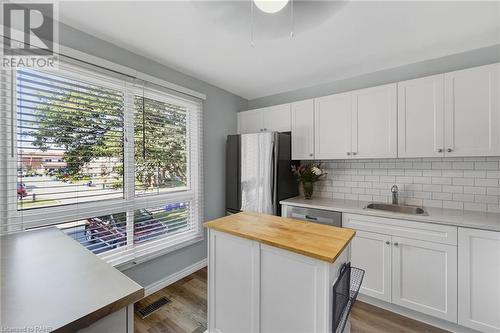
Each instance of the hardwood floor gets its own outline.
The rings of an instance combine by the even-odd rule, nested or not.
[[[136,312],[135,317],[135,333],[202,333],[206,330],[207,324],[207,269],[204,268],[196,272],[157,292],[141,300],[135,304],[135,309],[141,308],[153,302],[162,297],[168,298],[171,302],[161,308],[143,320]]]
[[[135,304],[136,310],[145,306],[162,297],[168,298],[170,302],[151,315],[143,319],[135,313],[135,333],[203,333],[207,326],[207,269],[204,268],[143,299]],[[351,333],[443,333],[448,332],[443,330],[358,301],[352,311],[351,328]]]
[[[386,333],[390,332],[407,333],[447,333],[447,331],[428,325],[380,308],[358,301],[357,300],[351,314],[351,333]]]

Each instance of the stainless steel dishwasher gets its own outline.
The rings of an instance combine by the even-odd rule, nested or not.
[[[342,223],[342,214],[341,212],[325,210],[315,209],[301,207],[291,206],[287,206],[287,212],[286,217],[317,223],[330,225],[338,227],[341,227]]]

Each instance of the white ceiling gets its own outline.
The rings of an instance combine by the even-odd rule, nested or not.
[[[255,8],[254,25],[254,46],[250,46],[250,1],[147,1],[101,1],[97,2],[79,1],[60,2],[59,15],[62,22],[185,73],[201,79],[248,99],[260,97],[384,69],[500,43],[500,2],[456,1],[433,2],[427,1],[412,2],[404,1],[381,2],[377,1],[362,2],[352,1],[343,3],[328,1],[316,2],[295,0],[294,15],[294,38],[290,38],[290,6],[275,16],[264,15]]]

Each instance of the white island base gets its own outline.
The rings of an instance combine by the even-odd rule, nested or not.
[[[264,244],[215,230],[209,228],[208,283],[208,333],[306,333],[332,333],[332,288],[339,274],[341,266],[350,260],[350,245],[345,248],[332,263]],[[351,331],[349,321],[344,330],[347,333]]]

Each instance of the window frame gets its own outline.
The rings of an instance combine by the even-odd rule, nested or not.
[[[123,94],[123,198],[112,199],[23,210],[17,210],[17,194],[12,190],[18,179],[16,170],[18,161],[16,130],[5,143],[14,150],[6,156],[7,174],[7,186],[0,192],[5,192],[7,212],[5,224],[0,228],[7,233],[25,231],[29,229],[51,226],[67,223],[92,217],[121,212],[125,212],[127,217],[127,243],[123,246],[97,254],[97,256],[114,265],[122,265],[132,261],[139,261],[201,241],[204,237],[201,225],[203,220],[202,135],[202,114],[203,102],[196,97],[192,100],[168,92],[170,83],[156,78],[154,83],[119,74],[117,79],[114,75],[103,74],[75,61],[61,62],[57,72],[52,73],[78,81],[89,83],[119,91]],[[142,96],[186,108],[187,187],[143,195],[136,196],[135,187],[134,130],[134,96]],[[161,206],[186,201],[190,203],[188,224],[194,227],[192,231],[160,237],[138,244],[134,244],[134,210]],[[15,128],[17,120],[17,98],[16,83],[17,70],[8,71],[14,95],[10,106]],[[189,143],[197,140],[195,150]],[[52,71],[36,70],[50,74]]]
[[[192,125],[189,120],[192,116],[190,113],[190,109],[191,105],[184,100],[180,99],[175,99],[170,96],[163,94],[149,87],[139,87],[135,86],[133,97],[141,97],[168,104],[174,104],[186,108],[186,147],[188,147],[191,139],[190,133],[192,129]],[[161,192],[161,194],[167,193],[171,193],[188,191],[192,191],[193,187],[191,183],[191,172],[194,166],[191,162],[192,159],[190,155],[191,153],[188,149],[186,160],[187,165],[186,186],[184,187],[174,188]],[[134,185],[134,194],[136,198],[153,196],[159,194],[147,194],[137,195]],[[131,140],[134,140],[135,145],[134,132],[135,129],[132,123],[132,126],[129,131],[132,131],[132,136]]]

